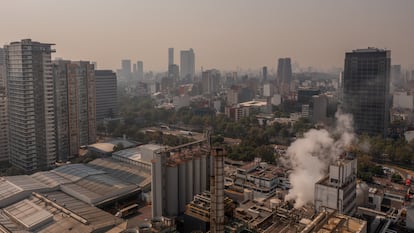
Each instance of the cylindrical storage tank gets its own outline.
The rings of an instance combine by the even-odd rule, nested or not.
[[[201,166],[200,173],[201,171],[200,178],[201,180],[200,184],[201,192],[206,191],[207,189],[207,157],[206,155],[202,155],[201,158]]]
[[[201,161],[200,162],[200,157],[195,157],[193,161],[194,165],[194,194],[200,194],[201,192],[201,178],[200,173],[201,173],[200,169],[200,165]]]
[[[272,198],[274,199],[270,199],[270,205],[271,209],[275,209],[280,206],[281,200],[276,198]]]
[[[179,208],[179,212],[181,213],[185,211],[186,203],[186,184],[187,180],[186,176],[187,174],[186,169],[186,165],[185,161],[183,161],[179,163],[178,167],[179,171],[178,184],[178,190]]]
[[[194,194],[193,196],[194,187],[194,183],[193,178],[194,180],[193,167],[193,161],[194,160],[190,159],[186,161],[187,170],[186,168],[186,172],[187,174],[186,191],[186,202],[188,203],[192,201]]]
[[[244,189],[244,198],[245,202],[247,200],[253,200],[253,197],[254,199],[253,191],[248,189]]]
[[[175,216],[179,214],[179,207],[178,205],[179,201],[177,189],[178,185],[178,169],[176,165],[172,166],[167,166],[166,171],[166,198],[165,196],[166,202],[166,210],[167,216]]]

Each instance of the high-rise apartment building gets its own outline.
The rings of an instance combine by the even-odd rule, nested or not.
[[[344,111],[353,115],[355,132],[359,133],[366,133],[370,135],[379,135],[386,136],[389,121],[390,95],[389,91],[390,87],[390,73],[391,51],[373,48],[355,50],[351,52],[347,52],[345,56],[345,64],[343,80],[343,102],[342,107]]]
[[[5,84],[6,79],[5,58],[4,49],[0,47],[0,161],[8,161],[9,159],[9,152],[8,148],[9,144],[8,139],[8,128],[7,105],[7,100]]]
[[[0,48],[0,65],[4,65],[5,63],[5,56],[4,49],[2,48]]]
[[[194,77],[195,73],[195,57],[193,49],[190,48],[189,50],[185,50],[181,51],[180,56],[180,71],[181,71],[180,75],[182,79],[190,79]]]
[[[0,87],[0,161],[8,161],[9,159],[9,151],[8,132],[8,126],[7,105],[7,99],[5,89],[4,87]]]
[[[168,48],[168,67],[173,64],[174,64],[174,48]]]
[[[58,160],[65,161],[78,155],[79,146],[91,144],[96,142],[96,98],[94,66],[91,63],[83,61],[78,62],[59,60],[54,62],[53,71],[55,82],[55,108],[57,121],[56,124],[56,132],[57,154]]]
[[[5,87],[6,85],[6,71],[5,60],[5,56],[4,49],[2,48],[0,48],[0,87]]]
[[[54,95],[54,83],[52,71],[51,53],[55,52],[51,44],[35,42],[27,39],[17,42],[13,42],[5,46],[5,58],[7,77],[8,107],[9,113],[8,115],[9,121],[10,163],[27,171],[31,171],[52,166],[56,160]]]
[[[118,111],[117,88],[117,77],[115,73],[111,70],[95,70],[96,90],[96,120],[97,122],[101,121],[105,118],[113,118],[118,116]]]

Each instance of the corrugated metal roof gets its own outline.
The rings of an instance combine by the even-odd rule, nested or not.
[[[51,172],[47,171],[48,172],[38,172],[31,175],[31,177],[45,184],[50,187],[56,187],[60,185],[60,184],[64,184],[72,182],[72,180],[70,180],[59,175],[55,172]]]
[[[79,180],[90,175],[104,174],[106,172],[97,170],[91,167],[87,166],[83,164],[70,164],[68,165],[62,166],[51,171],[61,176],[74,182]]]
[[[26,199],[19,202],[5,208],[4,207],[4,212],[10,217],[15,220],[22,225],[28,230],[32,230],[35,228],[50,222],[53,220],[53,215],[49,212],[43,209],[32,202]]]
[[[21,188],[22,190],[27,191],[43,189],[47,189],[49,187],[44,184],[33,178],[27,175],[22,175],[18,176],[8,176],[3,178],[5,179],[17,186]]]
[[[61,186],[62,191],[81,200],[91,204],[96,204],[105,200],[110,199],[119,195],[125,195],[139,188],[137,185],[134,185],[112,177],[106,174],[100,174],[86,177],[80,180],[70,184],[66,184]]]
[[[0,210],[0,225],[10,231],[14,233],[30,233],[24,229],[25,228],[21,226],[16,223],[12,220],[5,214],[3,210]]]
[[[101,159],[96,159],[87,164],[96,169],[101,170],[106,172],[110,175],[118,179],[128,182],[132,184],[137,184],[141,186],[146,179],[151,176],[149,172],[141,168],[134,165],[121,162],[111,158],[104,158],[106,159],[99,158]]]
[[[0,181],[0,199],[3,199],[9,197],[22,191],[23,190],[19,187],[8,181],[3,178],[1,178]]]
[[[76,214],[87,220],[92,228],[97,229],[102,228],[106,226],[111,226],[116,225],[122,222],[122,219],[114,216],[96,207],[94,207],[84,202],[78,200],[60,191],[56,191],[48,193],[46,198],[62,206]]]

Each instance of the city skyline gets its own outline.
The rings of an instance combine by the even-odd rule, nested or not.
[[[414,21],[414,15],[410,13],[414,6],[414,2],[401,0],[397,1],[371,0],[362,2],[354,0],[345,2],[317,0],[312,2],[286,1],[259,1],[194,2],[186,0],[173,3],[162,1],[141,2],[123,1],[61,1],[59,3],[49,0],[35,2],[29,1],[8,2],[3,4],[5,10],[0,25],[7,33],[0,34],[0,41],[3,45],[26,38],[54,43],[57,52],[54,56],[74,60],[87,60],[96,61],[99,69],[118,69],[122,59],[140,60],[145,63],[147,71],[166,71],[167,48],[173,48],[177,51],[193,48],[196,54],[196,72],[213,68],[228,70],[247,69],[259,69],[263,66],[268,66],[270,71],[275,71],[278,57],[292,57],[292,64],[299,64],[303,69],[310,66],[320,69],[342,68],[344,63],[343,53],[357,48],[376,47],[393,50],[393,64],[401,64],[403,68],[414,68],[414,46],[410,42],[414,35],[408,24]],[[24,17],[14,18],[17,11]],[[179,56],[176,51],[174,60],[178,61]],[[12,18],[13,24],[9,23]]]

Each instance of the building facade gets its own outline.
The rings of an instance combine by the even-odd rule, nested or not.
[[[194,77],[195,73],[195,57],[193,49],[190,48],[189,50],[184,50],[180,52],[180,75],[182,79],[190,79]]]
[[[370,48],[366,49],[359,49],[345,54],[345,64],[343,80],[343,100],[342,107],[344,111],[353,115],[355,132],[360,133],[366,133],[370,135],[379,135],[386,136],[389,120],[390,98],[389,89],[390,91],[390,74],[391,52],[387,50],[383,50],[375,48]]]
[[[8,132],[8,126],[7,105],[7,99],[4,87],[0,90],[0,161],[8,161],[9,159],[9,151]]]
[[[96,121],[99,122],[106,118],[114,118],[118,116],[118,111],[117,88],[117,76],[113,71],[109,70],[95,70],[96,92]]]
[[[84,61],[76,62],[60,60],[54,62],[53,71],[55,79],[55,105],[56,117],[60,120],[56,122],[56,128],[57,158],[62,161],[66,161],[78,155],[79,148],[83,145],[88,145],[96,142],[96,87],[94,66],[90,63]]]
[[[357,159],[342,159],[337,161],[329,167],[329,174],[320,180],[315,185],[315,200],[314,202],[316,211],[321,211],[325,208],[335,209],[341,214],[354,215],[356,211],[356,186],[357,164]]]
[[[35,42],[29,39],[25,39],[18,42],[13,42],[5,46],[5,58],[7,77],[8,107],[10,154],[10,162],[14,165],[27,171],[32,171],[52,166],[56,162],[55,123],[54,100],[54,84],[52,70],[51,53],[55,52],[51,44]]]

